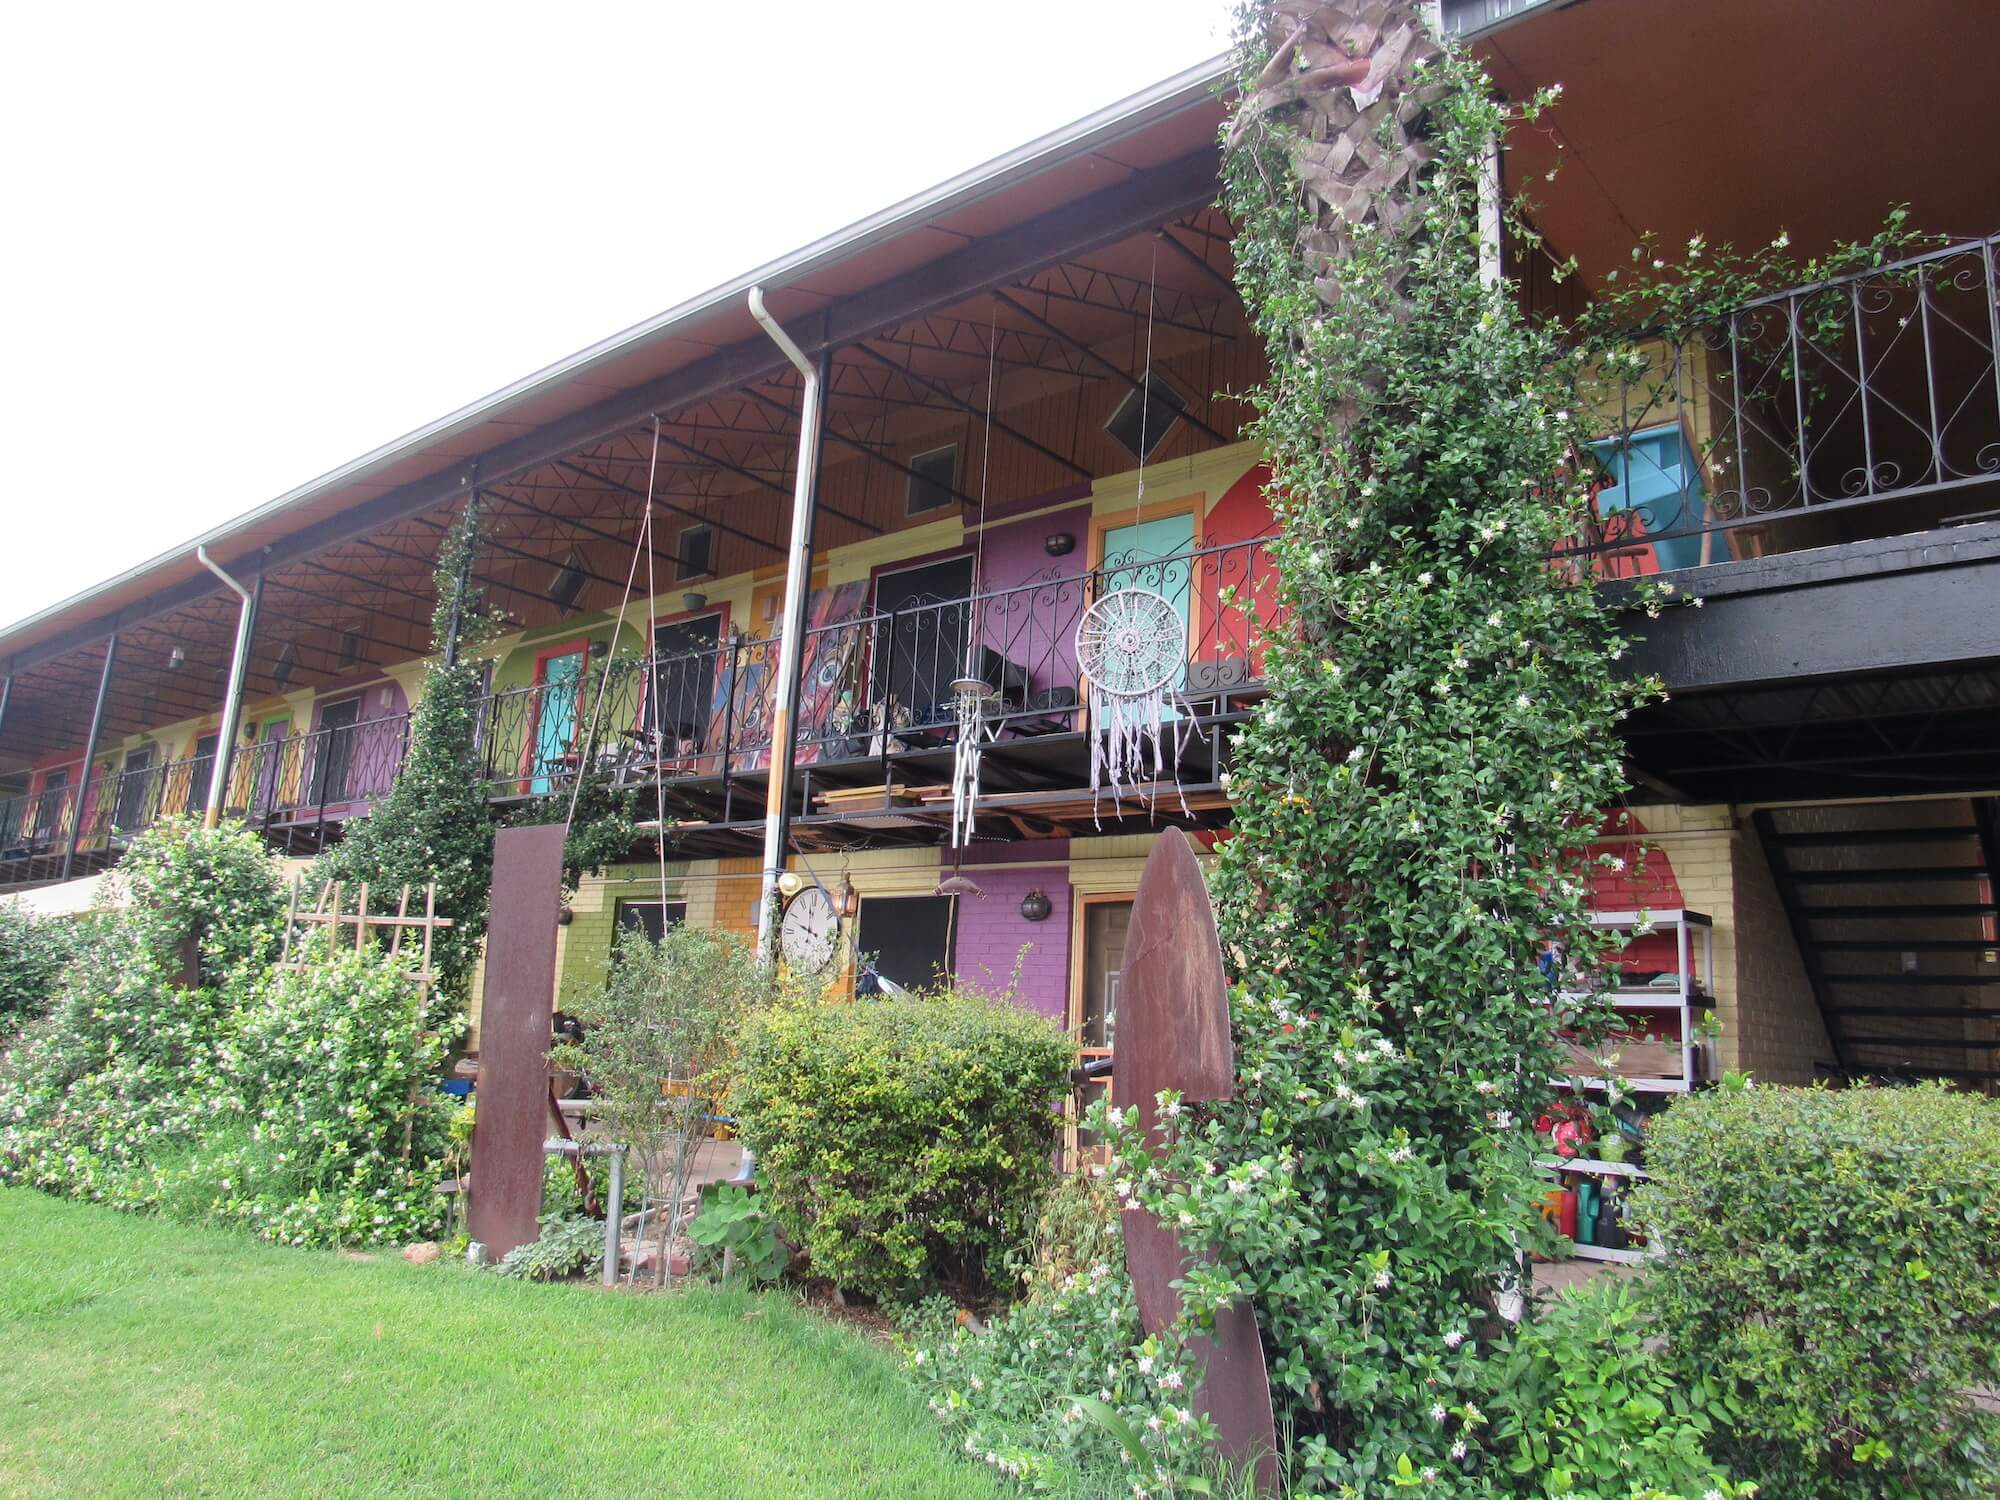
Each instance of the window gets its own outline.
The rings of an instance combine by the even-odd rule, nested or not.
[[[913,516],[945,507],[953,501],[956,479],[958,450],[956,445],[948,445],[918,454],[909,462],[912,473],[909,479],[907,495],[907,514]]]
[[[1132,390],[1105,424],[1105,432],[1136,458],[1149,458],[1186,409],[1187,401],[1156,375],[1148,380],[1143,401],[1139,389]]]
[[[572,610],[583,589],[586,579],[578,554],[572,549],[550,579],[547,592],[549,598],[565,616]]]
[[[668,926],[677,926],[686,922],[686,902],[672,901],[620,899],[616,904],[616,919],[618,932],[642,931],[655,942],[661,941]]]
[[[878,974],[905,988],[926,988],[952,972],[955,898],[948,896],[864,897],[858,919],[858,952],[865,957],[872,956]]]
[[[1078,1039],[1081,1058],[1087,1062],[1104,1057],[1112,1051],[1124,960],[1133,902],[1130,896],[1085,896],[1079,900],[1074,937],[1079,949],[1072,954],[1071,1026]],[[1096,1137],[1079,1125],[1072,1112],[1070,1142],[1073,1164],[1094,1155],[1100,1146]],[[1108,1075],[1095,1086],[1109,1089]]]
[[[362,642],[359,626],[346,626],[341,633],[339,647],[339,660],[342,668],[353,668],[362,662]]]
[[[713,573],[714,532],[708,525],[695,525],[680,530],[676,552],[677,569],[676,578],[681,581],[702,577]]]

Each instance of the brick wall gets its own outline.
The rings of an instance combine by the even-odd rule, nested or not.
[[[1726,1065],[1752,1072],[1760,1082],[1779,1084],[1808,1084],[1816,1077],[1815,1062],[1831,1062],[1835,1056],[1762,848],[1753,829],[1746,827],[1734,843],[1734,923],[1733,966],[1736,986],[1746,998],[1734,1027],[1733,1047],[1725,1050]]]
[[[1015,997],[1029,1007],[1060,1022],[1066,1019],[1069,988],[1069,940],[1071,925],[1071,889],[1063,868],[1030,866],[1018,869],[980,869],[975,877],[985,896],[960,898],[954,972],[960,982],[994,995],[1006,991],[1018,963],[1020,975]],[[1020,903],[1030,889],[1040,889],[1049,899],[1052,915],[1041,923],[1030,922],[1020,914]]]

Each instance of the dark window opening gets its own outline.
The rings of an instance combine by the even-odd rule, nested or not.
[[[586,580],[577,554],[572,550],[553,575],[548,588],[548,596],[562,612],[566,613],[573,608],[583,589]]]
[[[1147,382],[1144,401],[1139,390],[1132,390],[1105,424],[1106,433],[1136,458],[1150,458],[1186,409],[1188,402],[1161,379],[1154,377]]]
[[[616,924],[619,932],[643,931],[655,944],[662,939],[668,927],[681,925],[686,921],[686,902],[620,899],[616,904]]]
[[[949,896],[899,897],[867,897],[862,900],[858,921],[858,951],[865,958],[872,958],[877,974],[905,988],[924,988],[950,977],[953,965],[954,930],[953,911],[955,898]]]
[[[697,525],[683,529],[679,534],[677,553],[677,582],[706,576],[713,572],[714,532],[707,525]]]
[[[950,683],[965,671],[973,564],[968,556],[880,575],[876,584],[876,624],[873,660],[871,710],[893,729],[932,725],[951,719],[955,711],[950,699]]]
[[[956,445],[947,445],[917,455],[911,459],[909,466],[913,472],[909,479],[907,495],[907,515],[916,515],[944,507],[952,503],[956,478],[958,450]]]
[[[654,664],[647,727],[660,732],[662,753],[670,756],[700,751],[712,716],[721,615],[717,613],[657,626],[654,632]]]

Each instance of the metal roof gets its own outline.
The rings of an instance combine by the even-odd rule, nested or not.
[[[625,329],[437,419],[156,556],[0,630],[0,657],[19,652],[200,574],[195,547],[235,558],[417,475],[478,456],[501,440],[467,443],[466,438],[497,419],[513,417],[515,430],[541,424],[614,390],[630,388],[658,374],[658,353],[698,332],[706,346],[729,341],[716,325],[744,318],[743,301],[750,287],[808,292],[814,279],[833,280],[845,291],[903,271],[975,236],[966,229],[947,229],[953,220],[974,219],[988,233],[1105,185],[1073,170],[1084,159],[1122,145],[1126,160],[1105,158],[1108,167],[1136,172],[1189,149],[1192,142],[1162,127],[1215,110],[1216,89],[1229,70],[1226,54],[1208,60]],[[929,254],[896,253],[929,230],[946,229]],[[1212,140],[1213,124],[1201,117],[1201,133]],[[1167,149],[1146,149],[1157,135]],[[813,305],[803,296],[793,316]]]

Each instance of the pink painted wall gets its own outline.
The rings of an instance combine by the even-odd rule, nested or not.
[[[1021,963],[1019,999],[1032,1009],[1061,1023],[1067,1017],[1071,892],[1063,865],[1043,865],[1044,860],[1067,861],[1067,840],[1040,840],[1008,850],[1037,861],[1016,870],[980,868],[974,876],[985,897],[960,897],[955,960],[958,981],[994,994],[1005,989],[1024,944],[1029,948]],[[1053,909],[1048,920],[1033,924],[1020,915],[1020,902],[1032,887],[1046,894]]]
[[[982,643],[1029,671],[1032,691],[1077,683],[1073,637],[1084,604],[1081,578],[1087,563],[1090,507],[1086,504],[988,529],[980,565],[980,593],[987,597],[980,606],[979,637]],[[1043,539],[1059,532],[1075,537],[1073,551],[1054,559],[1045,552]],[[1022,587],[1048,579],[1046,587]]]

